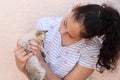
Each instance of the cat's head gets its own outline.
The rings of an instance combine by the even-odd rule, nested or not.
[[[46,30],[36,30],[35,34],[36,40],[40,42],[41,41],[43,41],[46,37],[46,32],[49,32]]]

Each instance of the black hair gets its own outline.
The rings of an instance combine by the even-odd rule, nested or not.
[[[99,68],[101,71],[104,67],[105,68],[108,70],[112,70],[116,68],[117,62],[119,58],[120,44],[120,16],[118,12],[113,8],[104,4],[102,6],[95,4],[87,4],[89,5],[85,5],[77,8],[73,10],[72,9],[74,20],[78,22],[83,21],[85,32],[82,33],[82,37],[85,38],[89,39],[94,37],[97,36],[103,36],[104,34],[102,46],[100,50],[100,54],[98,56],[98,61],[96,65],[98,69]]]

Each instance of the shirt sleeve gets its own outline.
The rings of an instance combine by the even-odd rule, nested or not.
[[[38,20],[37,19],[36,26],[35,28],[41,30],[48,30],[50,25],[49,21],[50,23],[50,18],[44,17],[46,18],[42,18]]]
[[[57,24],[60,23],[62,17],[44,17],[46,18],[42,18],[38,20],[37,19],[36,25],[36,29],[43,30],[49,30],[47,31],[54,29],[52,28],[56,27]]]
[[[98,54],[101,52],[99,51],[100,47],[98,46],[90,46],[88,47],[83,50],[81,55],[80,56],[78,64],[80,64],[82,66],[93,69],[96,69],[96,64],[98,60]]]

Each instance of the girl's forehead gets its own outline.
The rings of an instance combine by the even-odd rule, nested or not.
[[[74,20],[73,13],[72,12],[68,14],[67,18],[66,18],[68,22],[76,22]]]

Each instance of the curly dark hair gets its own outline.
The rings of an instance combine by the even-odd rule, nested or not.
[[[103,41],[102,46],[100,50],[100,54],[98,56],[98,61],[96,65],[99,69],[101,72],[103,68],[106,68],[108,70],[114,70],[116,68],[119,57],[120,45],[120,16],[118,12],[113,8],[104,4],[102,6],[95,4],[87,4],[89,5],[85,5],[77,8],[73,10],[72,9],[74,19],[76,20],[74,21],[80,22],[82,18],[82,20],[85,28],[85,32],[83,34],[82,32],[83,38],[87,38],[88,39],[92,38],[96,36],[104,36],[103,39]]]

